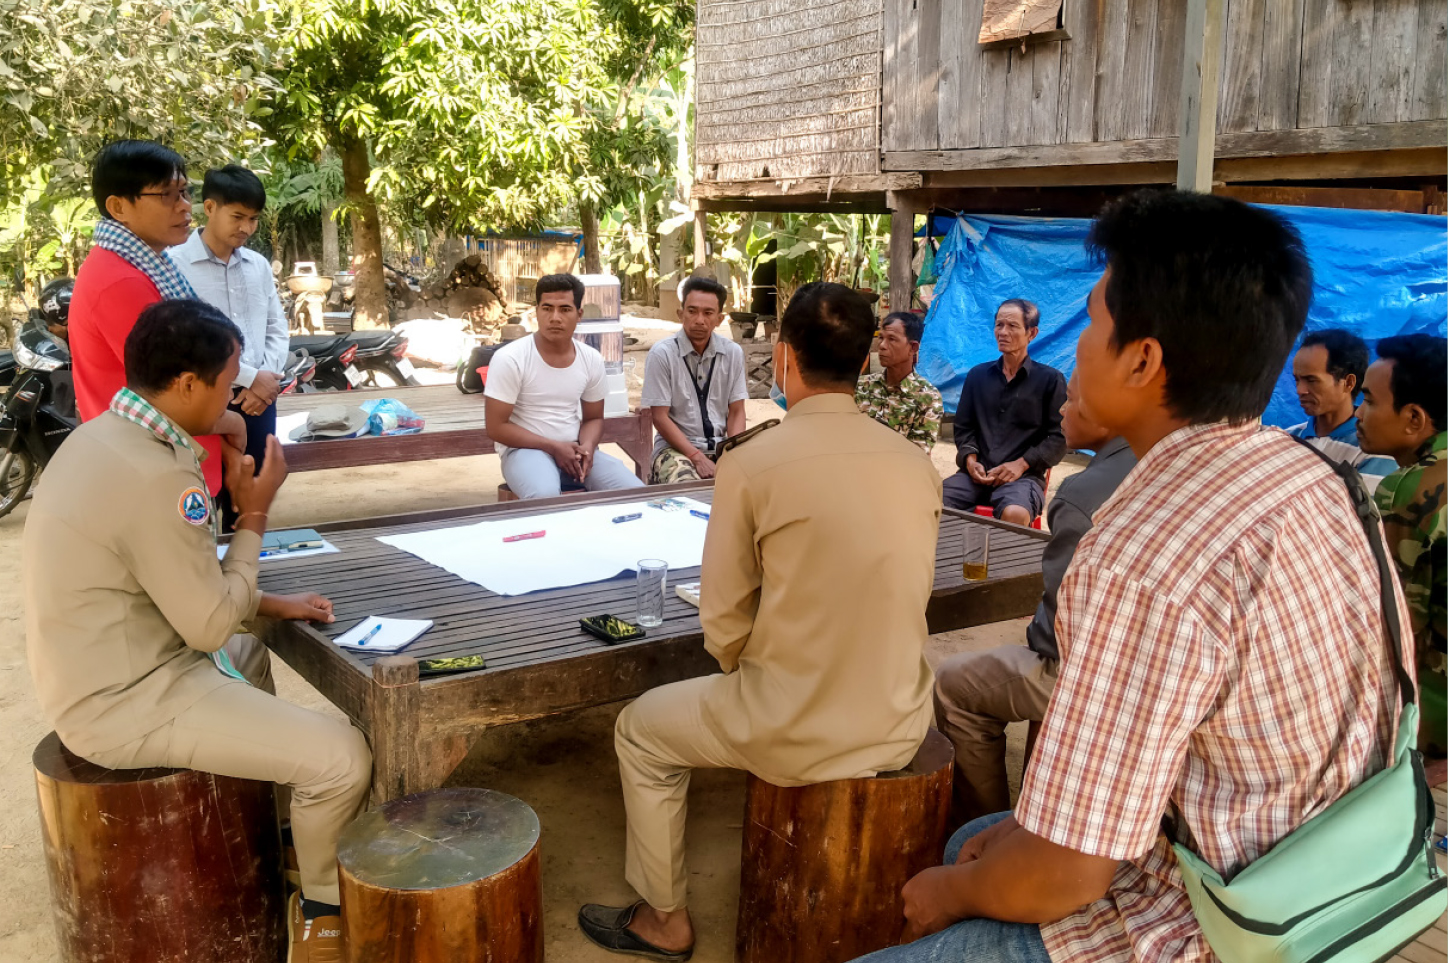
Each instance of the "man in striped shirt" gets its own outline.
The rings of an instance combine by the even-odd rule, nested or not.
[[[1369,491],[1374,491],[1382,478],[1396,470],[1398,465],[1390,458],[1366,453],[1360,448],[1355,413],[1357,395],[1361,392],[1369,358],[1368,345],[1355,334],[1343,329],[1326,329],[1307,334],[1294,357],[1292,368],[1298,400],[1310,420],[1287,430],[1292,436],[1306,441],[1335,461],[1352,465],[1360,472]]]
[[[1106,264],[1088,301],[1090,323],[1076,347],[1082,415],[1128,441],[1139,465],[1096,514],[1058,591],[1057,633],[1062,668],[1015,812],[978,819],[955,834],[944,865],[919,874],[904,889],[907,945],[875,954],[876,963],[948,960],[1077,963],[1205,963],[1216,959],[1195,918],[1162,820],[1169,815],[1180,840],[1229,878],[1384,765],[1396,725],[1397,697],[1374,559],[1343,483],[1318,456],[1281,432],[1256,424],[1305,321],[1311,294],[1311,270],[1296,231],[1269,211],[1219,196],[1144,191],[1112,204],[1096,221],[1088,243]],[[1396,581],[1389,591],[1405,623],[1408,616]]]

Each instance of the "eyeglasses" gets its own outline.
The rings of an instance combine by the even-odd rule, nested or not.
[[[184,200],[189,204],[192,199],[192,193],[190,187],[177,189],[173,188],[162,192],[142,192],[138,196],[158,197],[163,199],[164,203],[170,206],[176,205],[179,201]]]

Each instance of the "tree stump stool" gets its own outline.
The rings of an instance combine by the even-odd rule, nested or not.
[[[41,822],[62,960],[66,963],[271,963],[284,959],[287,946],[282,858],[274,785],[186,770],[165,769],[107,770],[70,753],[52,731],[34,751]]]
[[[872,777],[782,789],[752,775],[748,777],[735,957],[741,963],[841,963],[896,943],[904,925],[901,887],[918,872],[940,863],[947,834],[954,750],[944,736],[932,728],[908,768]]]
[[[360,817],[343,832],[338,847],[344,938],[350,963],[542,963],[544,953],[538,819],[530,807],[514,797],[484,789],[454,788],[419,793],[394,800]]]

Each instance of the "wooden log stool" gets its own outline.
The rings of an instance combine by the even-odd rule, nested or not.
[[[341,834],[338,849],[344,938],[350,963],[539,963],[544,953],[538,819],[530,807],[514,797],[484,789],[452,788],[423,792],[397,799],[361,816]]]
[[[62,960],[66,963],[274,963],[283,959],[287,949],[284,881],[274,785],[175,768],[108,770],[73,755],[53,732],[43,739],[34,753],[41,822]]]
[[[735,957],[741,963],[841,963],[896,943],[904,925],[901,889],[916,873],[940,863],[947,834],[954,750],[944,736],[932,728],[908,767],[870,777],[782,789],[752,775],[748,777]]]

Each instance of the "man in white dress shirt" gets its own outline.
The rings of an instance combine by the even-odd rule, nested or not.
[[[236,164],[206,172],[202,194],[207,222],[184,243],[167,251],[200,297],[222,311],[244,334],[243,352],[231,408],[241,413],[247,424],[247,454],[252,456],[259,471],[265,459],[266,438],[276,432],[276,400],[289,351],[288,326],[268,259],[244,246],[257,229],[266,198],[264,186],[256,174]],[[235,518],[226,489],[219,497],[224,530],[230,531]]]

